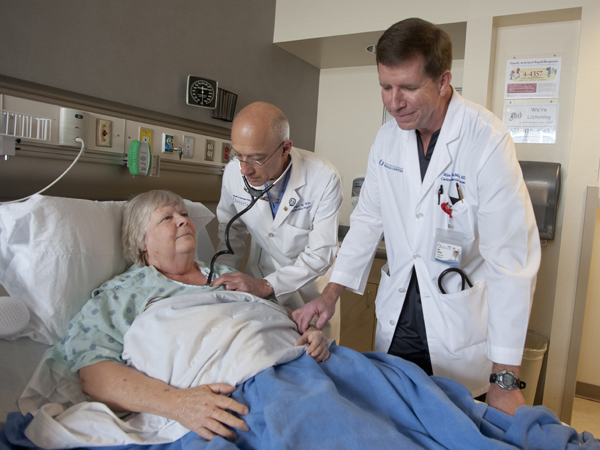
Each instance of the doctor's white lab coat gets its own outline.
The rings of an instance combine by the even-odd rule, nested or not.
[[[520,366],[541,251],[538,232],[532,206],[515,153],[514,145],[505,125],[489,111],[464,99],[454,91],[425,179],[421,181],[415,130],[402,131],[393,120],[382,127],[371,149],[367,173],[358,204],[351,217],[350,226],[340,251],[330,280],[361,294],[364,290],[374,253],[383,232],[388,260],[384,267],[376,301],[377,328],[375,349],[387,354],[405,298],[413,266],[418,278],[433,373],[455,379],[465,385],[475,397],[487,391],[492,362]],[[438,276],[450,266],[433,259],[437,243],[436,230],[450,230],[463,234],[461,268],[475,285],[462,291],[459,275],[449,275],[444,278],[445,296],[438,288]],[[440,206],[451,197],[458,198],[457,182],[464,198],[453,205],[451,228],[448,228],[449,216]],[[440,186],[443,191],[438,201]]]
[[[257,278],[265,278],[272,284],[276,298],[291,309],[296,309],[320,295],[327,283],[338,248],[338,218],[342,200],[340,176],[334,166],[314,153],[292,147],[291,153],[293,160],[289,182],[274,219],[268,201],[260,200],[246,213],[233,224],[230,231],[230,243],[236,255],[220,256],[219,262],[234,267],[238,266],[245,252],[244,240],[249,231],[258,251],[250,254],[246,272]],[[232,162],[225,167],[220,201],[217,210],[219,225],[219,251],[226,249],[224,238],[225,228],[230,219],[250,203],[252,197],[246,192],[238,162]],[[339,316],[333,335],[328,333],[329,337],[339,338]]]

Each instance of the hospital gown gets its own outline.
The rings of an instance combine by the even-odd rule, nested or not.
[[[123,349],[124,336],[137,316],[158,301],[177,295],[205,292],[225,289],[221,286],[212,287],[189,285],[172,280],[163,275],[153,266],[141,267],[134,265],[127,271],[111,279],[92,292],[92,297],[72,320],[68,327],[68,332],[64,339],[55,345],[50,354],[50,358],[70,368],[72,372],[101,361],[110,361],[125,364],[121,357]],[[237,271],[227,266],[216,263],[215,268],[215,277]],[[203,274],[208,275],[208,268],[203,262],[197,262]]]

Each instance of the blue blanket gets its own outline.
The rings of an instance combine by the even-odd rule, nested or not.
[[[418,367],[397,357],[378,353],[361,353],[333,345],[329,361],[318,364],[310,357],[305,355],[289,363],[268,369],[238,387],[231,397],[249,407],[250,413],[244,418],[251,428],[246,432],[238,432],[238,438],[234,443],[218,437],[209,442],[191,432],[175,443],[142,447],[146,450],[202,450],[241,449],[273,450],[292,449],[369,449],[537,449],[544,450],[586,448],[600,449],[600,442],[588,433],[578,434],[574,429],[562,425],[556,416],[545,407],[522,407],[511,417],[472,399],[470,393],[459,383],[440,377],[429,377]],[[24,435],[24,428],[32,418],[11,412],[4,431],[0,435],[0,449],[36,448]],[[117,450],[133,447],[103,447]]]

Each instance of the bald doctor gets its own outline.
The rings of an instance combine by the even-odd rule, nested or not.
[[[255,102],[240,111],[232,125],[232,160],[225,168],[220,201],[217,210],[220,242],[217,251],[225,250],[225,228],[232,217],[249,205],[251,198],[244,188],[243,175],[252,187],[262,190],[275,181],[273,188],[231,226],[229,240],[235,255],[226,254],[220,257],[219,262],[237,268],[245,253],[246,247],[244,241],[248,233],[252,235],[253,243],[245,273],[226,274],[213,281],[212,286],[225,285],[226,289],[245,291],[263,298],[273,296],[282,304],[293,310],[318,297],[328,282],[331,267],[338,249],[337,231],[339,211],[342,203],[341,182],[338,172],[332,164],[314,153],[294,148],[289,137],[289,123],[282,111],[269,103]],[[328,337],[339,340],[339,312],[337,309],[325,330]]]

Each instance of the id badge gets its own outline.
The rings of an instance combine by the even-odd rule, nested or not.
[[[464,237],[463,233],[451,230],[437,228],[435,236],[435,242],[433,258],[436,261],[455,267],[460,267],[461,260],[464,241]]]

